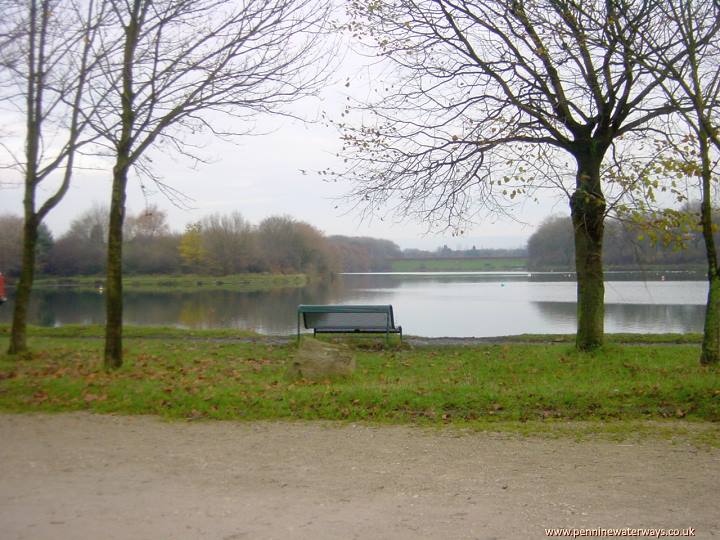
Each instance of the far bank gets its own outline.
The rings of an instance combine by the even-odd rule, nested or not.
[[[285,274],[255,273],[246,273],[220,276],[189,274],[169,275],[128,275],[123,278],[123,286],[125,291],[136,291],[157,292],[177,290],[191,291],[198,290],[214,290],[249,291],[288,287],[302,287],[308,284],[311,279],[322,279],[318,276],[312,278],[303,273]],[[34,288],[41,290],[61,289],[68,288],[80,291],[100,291],[104,288],[105,280],[104,276],[92,276],[42,277],[35,281]]]

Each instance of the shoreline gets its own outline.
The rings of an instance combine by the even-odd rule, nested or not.
[[[127,292],[189,292],[215,290],[226,290],[246,292],[279,288],[298,288],[306,286],[310,280],[306,274],[235,274],[224,276],[216,276],[191,274],[169,275],[153,275],[123,276],[123,289]],[[36,279],[33,285],[34,290],[64,290],[99,292],[104,288],[105,276],[72,276],[70,277],[43,277]],[[15,288],[13,284],[7,287],[11,290]]]
[[[277,344],[287,344],[295,342],[297,338],[296,334],[285,335],[261,334],[251,330],[230,328],[202,329],[148,325],[124,325],[124,336],[129,339],[173,339],[250,342]],[[574,343],[576,334],[519,334],[512,335],[473,337],[473,336],[430,336],[407,335],[403,336],[403,342],[413,346],[463,346],[517,344],[553,344]],[[675,344],[682,345],[702,343],[702,334],[698,333],[605,333],[606,344],[632,345]],[[79,325],[71,324],[54,327],[28,325],[28,336],[33,337],[62,338],[66,339],[79,338],[104,338],[104,325]],[[353,334],[344,334],[338,339],[349,339],[361,343],[365,341],[374,344],[376,336],[357,336]],[[10,324],[0,324],[0,336],[10,335]],[[312,333],[302,333],[300,337],[312,337]]]

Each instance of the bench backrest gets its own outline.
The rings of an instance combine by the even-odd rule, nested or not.
[[[302,315],[305,328],[323,329],[328,328],[360,328],[386,330],[394,328],[392,305],[300,305],[297,312]]]

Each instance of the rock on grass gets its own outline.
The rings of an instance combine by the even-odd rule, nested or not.
[[[290,378],[314,380],[336,377],[350,376],[354,373],[356,366],[355,360],[351,350],[346,345],[326,343],[306,336],[301,342],[296,353],[289,363],[287,373]]]

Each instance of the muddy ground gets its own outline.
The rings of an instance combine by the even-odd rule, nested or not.
[[[7,539],[398,539],[545,538],[545,527],[625,527],[696,528],[697,538],[720,537],[720,451],[658,441],[626,442],[554,440],[404,427],[377,427],[323,423],[164,422],[150,417],[104,416],[78,413],[54,415],[0,415],[0,538]]]

